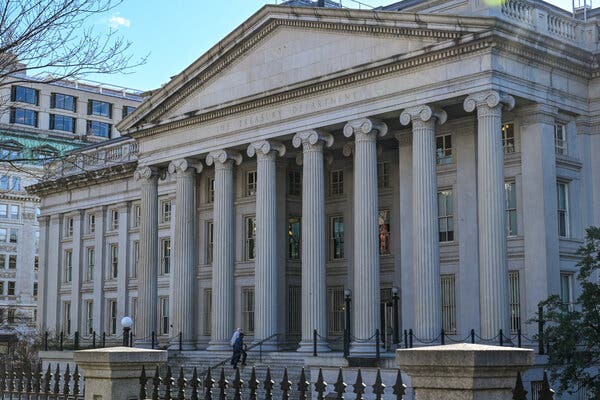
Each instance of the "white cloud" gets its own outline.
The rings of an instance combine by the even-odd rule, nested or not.
[[[113,15],[108,21],[110,27],[113,28],[117,28],[122,26],[125,27],[130,27],[131,23],[132,22],[128,19],[117,15]]]

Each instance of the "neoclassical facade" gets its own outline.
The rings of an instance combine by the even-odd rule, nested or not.
[[[81,164],[81,171],[63,171],[57,163],[55,179],[29,188],[42,197],[40,248],[40,330],[62,331],[67,323],[84,336],[101,332],[118,336],[121,316],[133,315],[136,342],[148,346],[154,332],[162,343],[177,345],[180,332],[186,349],[228,350],[231,331],[240,326],[255,340],[268,339],[266,347],[312,352],[314,329],[318,334],[319,352],[334,346],[345,325],[344,290],[350,289],[353,354],[374,353],[376,329],[391,341],[393,293],[399,293],[400,330],[411,329],[420,341],[437,340],[442,330],[458,340],[474,329],[478,336],[488,339],[521,331],[531,336],[537,329],[526,322],[536,313],[538,301],[557,293],[570,303],[576,295],[577,251],[587,226],[600,224],[600,152],[596,19],[581,21],[546,3],[510,0],[498,9],[473,1],[419,1],[385,11],[266,6],[163,87],[151,93],[117,128],[127,137],[90,150],[114,155],[107,164]],[[64,279],[65,268],[73,269],[70,281]]]

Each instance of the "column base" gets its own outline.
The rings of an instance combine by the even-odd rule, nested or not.
[[[192,342],[182,342],[181,347],[182,351],[184,351],[195,350],[196,348],[195,344]],[[177,341],[175,342],[171,342],[168,348],[168,350],[175,350],[175,351],[179,350],[179,342]]]
[[[299,343],[299,347],[296,352],[308,353],[312,354],[314,350],[314,344],[312,340],[308,341],[302,341]],[[331,350],[328,345],[326,341],[320,339],[318,340],[317,341],[317,353],[319,354],[320,353],[331,352]]]
[[[273,351],[277,351],[280,349],[276,340],[271,340],[263,343],[261,344],[263,345],[258,345],[250,350],[250,352],[268,351],[269,352]],[[260,341],[253,341],[251,345],[253,346]]]
[[[376,343],[373,339],[372,341],[360,342],[352,342],[350,348],[350,355],[352,356],[356,355],[365,356],[376,356]],[[380,352],[384,352],[384,349],[380,349]]]
[[[152,349],[152,343],[149,341],[134,341],[134,347],[138,348],[147,349]],[[157,343],[155,343],[155,350],[157,346]]]
[[[225,341],[210,341],[208,346],[206,350],[209,351],[232,351],[232,347],[229,340]]]

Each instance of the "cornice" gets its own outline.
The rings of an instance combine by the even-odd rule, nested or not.
[[[125,178],[132,178],[137,166],[137,161],[124,164],[117,165],[93,171],[87,171],[80,174],[63,177],[54,180],[50,180],[33,185],[28,187],[31,193],[42,196],[50,194],[62,192],[68,190],[84,187],[89,187],[91,182],[95,184],[105,183]]]

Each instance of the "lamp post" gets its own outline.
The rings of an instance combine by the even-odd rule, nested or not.
[[[123,346],[125,347],[129,347],[129,334],[134,321],[128,316],[124,316],[121,321],[121,324],[123,328]]]
[[[399,295],[398,297],[399,288],[395,286],[392,288],[393,312],[393,343],[397,345],[399,344],[399,326],[398,309],[398,305]]]

